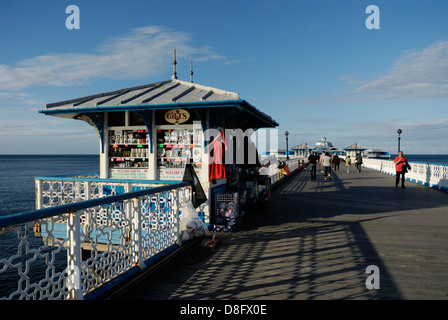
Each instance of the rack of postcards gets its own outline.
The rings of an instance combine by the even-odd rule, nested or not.
[[[243,216],[243,212],[240,209],[238,191],[233,193],[228,193],[216,194],[216,208],[215,223],[213,227],[213,232],[233,232],[235,231]]]
[[[148,131],[143,129],[134,130],[110,130],[109,133],[109,154],[108,152],[110,175],[111,178],[130,178],[145,179],[148,171],[148,146],[149,138]]]
[[[178,129],[157,129],[157,162],[160,180],[182,180],[182,176],[184,171],[185,164],[188,158],[199,176],[202,165],[202,129],[182,129],[176,128]]]

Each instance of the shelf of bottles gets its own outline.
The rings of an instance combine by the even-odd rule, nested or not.
[[[159,170],[160,179],[179,178],[180,169],[184,169],[187,158],[190,159],[196,172],[202,167],[202,158],[201,135],[202,131],[197,129],[177,129],[173,130],[169,129],[157,129],[157,163]]]
[[[109,169],[126,168],[148,168],[148,146],[149,138],[148,131],[143,129],[139,130],[113,130],[109,131]]]

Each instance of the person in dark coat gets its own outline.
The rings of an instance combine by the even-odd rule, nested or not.
[[[356,157],[355,161],[357,169],[358,174],[360,171],[361,173],[361,166],[363,162],[361,154],[358,154]]]
[[[315,151],[311,151],[311,155],[308,158],[308,162],[310,166],[311,180],[316,180],[316,167],[319,160],[318,156],[315,153]]]
[[[334,154],[332,158],[332,163],[334,167],[334,171],[339,171],[339,168],[340,160],[337,154]]]

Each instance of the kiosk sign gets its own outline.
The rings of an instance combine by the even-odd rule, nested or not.
[[[110,178],[113,179],[137,179],[139,180],[144,179],[142,180],[147,179],[148,171],[148,169],[138,169],[128,168],[124,169],[111,169],[110,172]]]
[[[181,109],[174,109],[165,113],[165,120],[170,123],[176,124],[180,124],[185,122],[189,120],[190,116],[189,112],[185,110]]]

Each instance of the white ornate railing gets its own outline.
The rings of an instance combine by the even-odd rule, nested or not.
[[[285,173],[283,173],[281,169],[276,169],[274,173],[269,175],[271,185],[274,185],[282,180],[286,177]],[[300,159],[297,158],[297,159],[286,160],[285,162],[288,164],[288,168],[291,174],[299,168],[299,163]]]
[[[135,180],[109,179],[100,179],[98,174],[82,174],[78,175],[71,175],[47,177],[35,177],[36,195],[36,209],[51,207],[71,203],[92,199],[100,198],[104,196],[114,195],[134,191],[160,186],[174,183],[171,181]]]
[[[61,188],[49,186],[47,191],[42,192],[42,200],[48,197],[48,203],[41,206],[65,202],[64,204],[23,213],[0,217],[0,239],[2,246],[0,252],[0,299],[90,299],[100,296],[128,278],[144,269],[158,256],[167,254],[179,247],[179,213],[180,204],[178,198],[191,199],[191,188],[189,183],[182,182],[169,185],[87,200],[79,201],[82,194],[92,196],[90,192],[71,193],[64,198],[58,190],[64,190],[69,185],[60,184]],[[86,191],[100,187],[84,186]],[[75,188],[83,188],[81,184]],[[62,200],[55,200],[59,196]]]
[[[292,172],[298,169],[299,165],[299,163],[300,159],[298,157],[297,159],[293,159],[289,160],[286,161],[288,165],[290,172]]]
[[[191,188],[189,182],[100,179],[97,174],[72,176],[40,177],[35,178],[36,194],[36,210],[7,216],[0,217],[0,300],[15,299],[37,300],[46,299],[93,299],[115,289],[129,278],[143,270],[159,256],[168,254],[180,246],[179,216],[182,205],[178,199],[191,200]],[[272,185],[283,179],[285,175],[279,170],[270,177]],[[288,164],[290,172],[297,170],[298,160],[289,160]]]
[[[405,176],[407,180],[420,184],[441,190],[448,191],[448,165],[442,165],[414,162],[409,162],[411,169]],[[394,162],[391,160],[367,159],[363,159],[363,166],[377,171],[391,175],[396,175]]]

